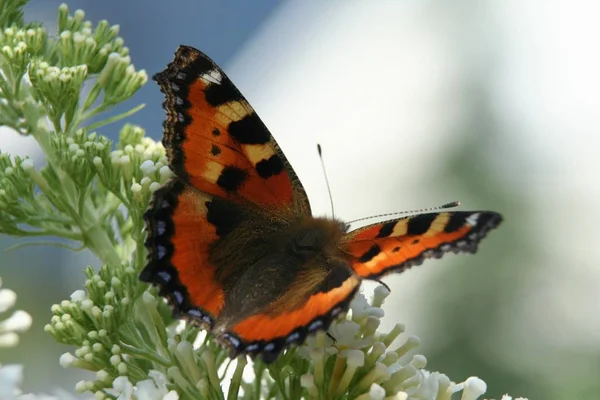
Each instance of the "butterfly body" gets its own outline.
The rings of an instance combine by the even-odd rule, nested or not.
[[[307,335],[318,330],[326,330],[333,319],[345,311],[363,279],[376,279],[391,272],[400,272],[429,258],[438,258],[448,252],[475,252],[479,241],[502,221],[500,215],[489,211],[471,212],[442,212],[416,215],[375,224],[352,231],[340,220],[313,216],[304,189],[276,142],[255,112],[219,67],[204,54],[190,47],[181,46],[169,67],[155,77],[166,96],[165,107],[167,113],[163,142],[175,177],[156,192],[146,216],[148,238],[149,262],[140,275],[141,280],[156,284],[172,306],[175,314],[211,330],[220,342],[230,347],[232,356],[239,354],[261,355],[264,361],[273,361],[285,347],[303,342]]]

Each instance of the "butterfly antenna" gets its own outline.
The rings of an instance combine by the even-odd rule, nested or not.
[[[361,218],[348,222],[349,225],[356,222],[365,220],[378,218],[383,217],[400,215],[405,214],[414,214],[433,211],[452,208],[460,206],[460,201],[453,201],[439,206],[421,209],[405,211],[388,213],[372,216]]]
[[[333,200],[330,187],[322,154],[321,144],[317,144],[317,148],[319,157],[321,162],[322,168],[324,175],[328,191],[330,202],[332,214],[332,218],[334,218],[335,217]]]

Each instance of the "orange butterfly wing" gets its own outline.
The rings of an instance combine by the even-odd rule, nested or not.
[[[215,281],[216,268],[208,260],[210,245],[219,238],[218,229],[223,224],[208,223],[215,218],[210,211],[215,209],[213,196],[195,190],[178,179],[172,179],[169,183],[155,192],[151,206],[145,215],[148,237],[146,243],[149,253],[149,262],[140,275],[142,281],[159,285],[161,295],[166,297],[173,308],[176,316],[193,320],[206,328],[212,327],[224,304],[224,291]]]
[[[297,276],[281,298],[266,306],[258,313],[248,317],[221,332],[217,332],[217,339],[232,349],[231,355],[246,354],[253,356],[260,354],[263,361],[268,363],[274,361],[282,350],[290,345],[303,343],[307,336],[319,330],[327,330],[333,319],[348,310],[349,304],[360,285],[361,279],[346,268],[338,268],[327,276],[322,276],[311,271]]]
[[[158,82],[166,98],[164,105],[167,115],[164,125],[165,133],[163,141],[169,157],[170,165],[177,176],[203,192],[233,200],[244,200],[263,206],[292,206],[303,214],[310,215],[310,206],[305,191],[286,158],[262,121],[224,72],[206,55],[192,47],[180,46],[176,53],[175,58],[162,73],[157,74],[154,79]]]
[[[375,279],[392,272],[401,272],[415,265],[419,265],[427,258],[439,258],[448,252],[464,252],[475,253],[480,240],[484,238],[489,230],[497,227],[502,221],[501,215],[493,212],[484,211],[470,212],[448,212],[421,214],[417,215],[367,226],[351,232],[346,235],[342,245],[347,253],[354,271],[360,276],[367,279]]]

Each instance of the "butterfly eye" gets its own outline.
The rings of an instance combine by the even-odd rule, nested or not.
[[[306,231],[301,233],[295,237],[291,244],[291,251],[296,254],[301,256],[304,258],[309,257],[314,255],[320,251],[322,247],[322,236],[320,232],[316,230],[312,230],[310,231]]]

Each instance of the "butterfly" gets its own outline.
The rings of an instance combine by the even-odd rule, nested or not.
[[[154,193],[146,217],[148,263],[140,274],[141,280],[158,286],[160,295],[166,297],[176,317],[186,319],[213,333],[218,342],[229,348],[231,358],[244,353],[271,363],[286,347],[302,343],[310,333],[328,329],[333,319],[346,312],[363,279],[376,280],[391,272],[401,272],[430,258],[438,258],[449,252],[476,252],[479,241],[503,220],[500,214],[487,211],[425,213],[378,223],[350,231],[348,225],[338,219],[313,217],[307,196],[298,177],[271,134],[254,110],[222,70],[206,55],[192,47],[180,46],[168,68],[154,76],[165,96],[164,145],[174,177]]]

